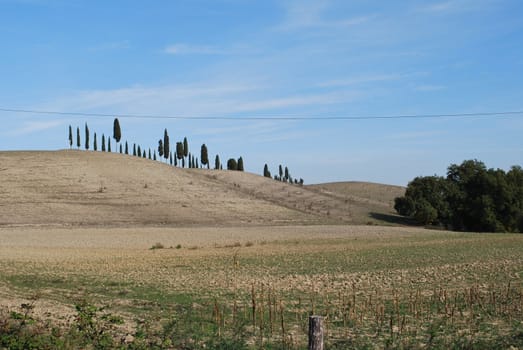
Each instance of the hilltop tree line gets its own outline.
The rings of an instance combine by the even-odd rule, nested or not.
[[[449,166],[446,177],[435,176],[417,177],[408,184],[405,195],[395,199],[395,209],[401,215],[410,217],[420,224],[439,225],[446,228],[461,231],[490,232],[523,232],[523,169],[519,166],[514,166],[507,172],[500,169],[487,169],[484,163],[476,160],[467,160],[459,165],[453,164]]]
[[[287,166],[286,165],[284,169],[281,163],[278,168],[278,173],[273,176],[275,177],[272,177],[272,175],[267,164],[265,164],[264,167],[263,172],[263,176],[269,178],[274,178],[274,180],[292,184],[294,184],[303,186],[304,182],[304,181],[301,177],[298,181],[298,179],[292,177]]]
[[[158,146],[155,150],[150,148],[146,149],[135,143],[132,146],[132,154],[128,141],[123,144],[121,127],[118,118],[114,118],[112,138],[103,134],[99,145],[98,136],[96,131],[93,136],[92,150],[98,151],[99,147],[102,152],[112,152],[112,139],[114,139],[116,146],[116,152],[123,154],[154,160],[163,160],[173,166],[185,168],[205,168],[210,169],[209,153],[206,144],[202,144],[200,150],[200,159],[189,151],[189,143],[186,137],[181,142],[176,142],[174,147],[171,146],[171,141],[167,129],[164,130],[163,137],[158,140]],[[227,170],[244,171],[244,162],[242,157],[237,158],[230,158],[227,162]],[[91,148],[89,127],[86,122],[84,129],[83,142],[85,150],[90,150]],[[76,146],[79,150],[82,146],[82,139],[80,127],[76,127]],[[219,155],[215,155],[214,169],[222,171],[223,167]],[[70,124],[68,137],[69,147],[72,148],[74,142],[73,129]]]

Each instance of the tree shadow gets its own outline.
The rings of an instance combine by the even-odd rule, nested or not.
[[[382,221],[391,224],[409,226],[421,226],[418,224],[411,218],[406,217],[392,214],[388,214],[382,213],[372,212],[368,214],[374,219]]]

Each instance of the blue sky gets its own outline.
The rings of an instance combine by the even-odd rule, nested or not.
[[[321,118],[313,121],[237,120],[120,119],[124,139],[153,149],[167,127],[172,142],[188,137],[190,148],[198,152],[201,144],[206,142],[212,160],[217,152],[225,163],[227,158],[243,156],[247,171],[261,173],[266,162],[274,173],[279,163],[287,166],[295,177],[303,177],[306,183],[357,180],[406,185],[415,175],[444,175],[449,164],[479,158],[490,167],[507,169],[523,162],[523,114],[500,117],[339,120],[320,119],[331,116],[355,117],[523,111],[523,2],[516,0],[407,0],[403,1],[313,0],[176,0],[168,1],[0,0],[0,108],[86,113],[214,117],[300,116]],[[92,132],[112,134],[112,117],[77,117],[64,115],[0,112],[0,150],[27,149],[58,149],[67,148],[67,127],[88,124]]]

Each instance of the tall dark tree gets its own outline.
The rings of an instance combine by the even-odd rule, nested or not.
[[[272,178],[270,177],[272,177],[267,164],[265,164],[264,167],[263,173],[264,177]]]
[[[88,150],[89,150],[89,129],[87,123],[85,125],[85,149]]]
[[[77,127],[77,148],[79,149],[81,146],[80,131],[79,127]]]
[[[166,160],[169,158],[170,150],[170,145],[169,136],[166,128],[164,132],[163,149],[163,155]]]
[[[232,158],[227,161],[227,170],[234,170],[234,172],[238,168],[236,159]]]
[[[129,150],[127,140],[125,143],[125,154],[128,155],[129,154]]]
[[[172,164],[176,167],[178,166],[177,155],[176,157],[176,153],[175,151],[173,158],[173,160],[174,164]]]
[[[97,135],[95,131],[94,135],[93,146],[94,151],[97,151],[98,147],[97,146]]]
[[[196,168],[200,168],[198,159],[197,156],[195,160],[196,162]]]
[[[136,144],[133,144],[133,156],[136,156],[137,154]]]
[[[279,165],[279,176],[280,182],[283,178],[283,169],[282,165]]]
[[[107,151],[110,152],[111,152],[111,138],[109,137],[107,137]]]
[[[156,161],[157,159],[156,152],[154,152],[153,156],[153,160]]]
[[[237,162],[237,170],[240,171],[244,171],[244,164],[242,156],[241,158],[240,156]]]
[[[121,139],[121,131],[120,124],[118,118],[116,118],[114,119],[113,128],[113,137],[118,145]]]
[[[69,139],[69,144],[70,148],[72,148],[73,142],[73,137],[72,128],[70,124],[69,127],[69,136],[68,141]]]
[[[176,145],[176,157],[179,161],[180,160],[184,159],[184,147],[182,142],[177,142]],[[182,168],[183,166],[183,161],[182,163]]]
[[[183,150],[185,159],[187,156],[188,158],[189,153],[189,149],[188,142],[186,137],[184,137],[183,144]]]
[[[137,148],[137,156],[140,157],[142,153],[140,145],[138,145]]]
[[[119,146],[119,153],[122,154],[123,152],[123,148],[121,143]]]
[[[158,142],[158,152],[160,159],[163,155],[164,149],[163,141],[160,139]]]
[[[202,144],[201,149],[201,153],[200,157],[201,163],[204,167],[206,164],[208,169],[209,167],[209,163],[207,146],[204,144]]]
[[[142,158],[146,159],[145,158],[147,157],[147,153],[145,149],[144,148]]]
[[[220,170],[221,168],[221,164],[219,155],[216,155],[215,160],[215,168],[213,169],[217,170]]]
[[[173,155],[171,150],[169,153],[169,162],[172,167],[173,164]]]
[[[190,152],[188,155],[188,167],[189,169],[193,168],[192,157]]]
[[[152,160],[151,150],[149,147],[148,154],[148,159],[151,160]]]
[[[104,152],[106,151],[105,139],[105,135],[103,134],[102,133],[101,146],[101,151]]]
[[[285,179],[287,180],[291,179],[290,178],[288,167],[285,167]]]

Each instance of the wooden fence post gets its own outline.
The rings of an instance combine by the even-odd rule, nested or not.
[[[320,316],[309,316],[309,329],[308,338],[309,336],[308,350],[324,350],[324,331],[322,322],[323,318]]]

